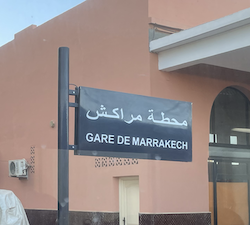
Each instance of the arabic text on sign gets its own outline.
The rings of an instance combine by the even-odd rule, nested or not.
[[[123,110],[124,109],[114,108],[112,111],[113,114],[108,114],[104,105],[101,105],[100,109],[101,111],[100,113],[97,109],[95,117],[90,115],[90,110],[86,112],[86,117],[91,120],[96,120],[100,118],[101,117],[116,119],[122,119],[122,121],[124,117]],[[151,121],[157,124],[164,124],[178,126],[188,126],[188,124],[186,120],[185,120],[182,122],[178,122],[175,118],[171,118],[165,117],[165,113],[163,112],[161,112],[161,120],[158,120],[154,119],[153,110],[154,109],[150,109],[149,111],[150,115],[147,118],[147,120]],[[131,114],[131,119],[129,120],[123,120],[128,124],[130,124],[135,121],[143,121],[143,119],[141,115],[133,116],[135,115]]]

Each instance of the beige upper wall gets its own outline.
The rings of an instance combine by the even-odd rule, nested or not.
[[[250,0],[149,0],[149,15],[152,19],[152,22],[157,23],[163,24],[167,26],[180,28],[185,29],[192,27],[214,20],[225,16],[244,9],[250,7]]]

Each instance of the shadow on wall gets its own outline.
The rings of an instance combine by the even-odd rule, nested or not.
[[[247,72],[220,67],[211,65],[203,64],[199,64],[197,65],[191,66],[186,68],[180,69],[173,72],[172,73],[188,74],[191,75],[200,76],[219,80],[223,80],[235,82],[241,82],[246,83],[250,82],[250,77],[248,72]]]

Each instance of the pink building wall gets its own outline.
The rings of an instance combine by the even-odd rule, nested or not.
[[[57,54],[59,46],[68,46],[70,50],[70,82],[79,85],[133,93],[138,94],[150,95],[149,73],[148,26],[147,3],[130,1],[118,2],[114,0],[105,1],[89,0],[58,17],[38,27],[30,27],[15,35],[15,40],[2,47],[0,53],[1,63],[1,83],[2,101],[1,114],[4,119],[0,120],[1,128],[0,135],[2,139],[0,143],[1,149],[1,188],[13,190],[21,200],[25,208],[50,209],[57,209],[57,126],[51,129],[50,120],[57,121],[57,108],[58,58]],[[125,169],[99,170],[95,168],[95,157],[74,156],[72,151],[70,157],[70,210],[103,211],[119,211],[118,200],[117,180],[111,176],[126,176],[136,174],[141,170],[139,166],[129,167]],[[35,174],[31,174],[28,180],[23,181],[8,177],[8,160],[22,158],[30,159],[30,147],[35,145]],[[70,133],[73,134],[73,124],[71,121],[70,126]],[[70,142],[73,143],[73,136],[70,135]],[[71,109],[71,118],[73,121],[73,114]]]
[[[118,177],[139,175],[140,189],[140,212],[208,212],[209,208],[208,199],[208,173],[207,168],[209,125],[210,111],[214,100],[218,93],[224,88],[231,85],[238,85],[249,90],[250,86],[244,83],[244,79],[240,80],[212,78],[219,72],[210,68],[205,76],[199,68],[191,73],[187,70],[169,73],[159,71],[157,64],[157,55],[149,52],[148,33],[150,18],[169,26],[184,28],[194,26],[210,20],[215,19],[250,6],[249,2],[243,0],[240,4],[235,1],[230,1],[221,11],[216,9],[225,5],[225,1],[221,1],[220,5],[214,1],[201,1],[188,5],[182,1],[148,1],[144,1],[88,0],[78,6],[38,27],[29,27],[16,35],[14,40],[0,48],[0,86],[1,96],[0,145],[0,165],[1,189],[12,189],[22,202],[25,208],[32,209],[57,209],[57,87],[58,47],[65,46],[70,47],[70,82],[77,85],[151,96],[193,102],[193,161],[188,163],[184,162],[158,161],[140,160],[138,165],[101,168],[95,168],[95,157],[76,156],[70,151],[70,210],[79,211],[119,211],[118,190]],[[31,159],[30,149],[35,145],[35,173],[31,173],[28,180],[20,180],[8,177],[8,160],[22,158]],[[73,143],[73,111],[70,110],[70,142]],[[50,128],[50,120],[56,121],[56,128]],[[228,75],[233,78],[235,74]]]

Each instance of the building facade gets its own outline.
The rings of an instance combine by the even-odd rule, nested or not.
[[[79,156],[70,151],[69,168],[69,196],[70,224],[212,224],[230,224],[227,219],[242,224],[249,224],[248,196],[249,192],[248,152],[249,140],[248,130],[237,132],[233,128],[249,128],[249,100],[250,94],[248,58],[249,54],[249,42],[243,38],[249,31],[249,1],[210,1],[152,0],[144,1],[89,0],[38,27],[33,25],[16,34],[15,39],[0,48],[1,124],[0,144],[1,162],[0,166],[1,188],[11,190],[18,196],[27,212],[31,224],[55,224],[57,205],[57,163],[58,47],[67,46],[70,50],[70,83],[75,85],[188,102],[192,102],[192,162],[187,162],[84,156]],[[9,177],[8,160],[26,158],[30,166],[28,180]],[[69,138],[71,145],[74,141],[74,110],[70,109],[70,123]],[[239,64],[234,57],[241,57]],[[232,162],[239,168],[236,172]],[[238,33],[243,39],[238,41]],[[229,208],[233,213],[228,216]]]

